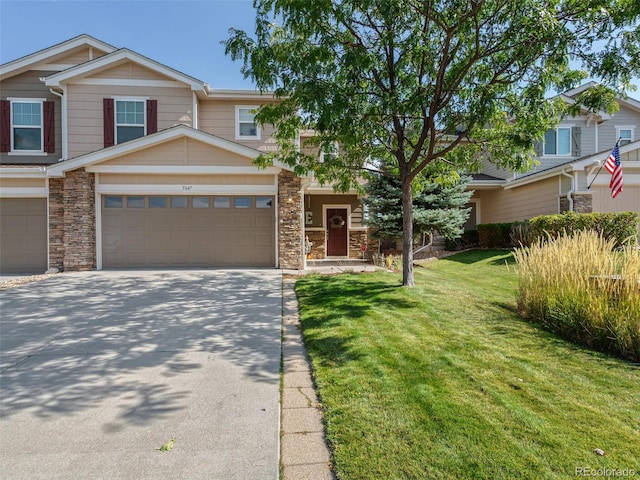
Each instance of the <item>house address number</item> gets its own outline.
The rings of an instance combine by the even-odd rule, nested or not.
[[[191,191],[193,187],[192,185],[182,185],[182,191]]]

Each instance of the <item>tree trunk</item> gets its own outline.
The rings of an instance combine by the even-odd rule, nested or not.
[[[413,268],[413,226],[412,183],[405,172],[401,172],[402,195],[403,219],[403,286],[411,287],[415,286]]]

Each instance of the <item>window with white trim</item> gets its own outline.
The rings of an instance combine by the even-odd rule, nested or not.
[[[255,120],[255,111],[260,107],[256,106],[236,106],[236,140],[259,140],[261,135],[260,128]]]
[[[634,141],[634,127],[617,127],[617,135],[620,140],[619,145],[621,146],[626,145]]]
[[[320,158],[320,162],[324,162],[326,160],[335,160],[338,156],[338,146],[337,142],[329,142],[321,145],[320,150],[321,151]]]
[[[571,155],[571,127],[560,127],[556,129],[550,129],[545,133],[544,144],[544,155]]]
[[[142,137],[145,135],[146,116],[145,99],[115,99],[115,143],[120,144],[127,141]]]
[[[44,152],[43,118],[43,100],[19,99],[11,100],[11,151],[28,152]]]

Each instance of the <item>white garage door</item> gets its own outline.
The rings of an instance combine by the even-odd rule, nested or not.
[[[102,259],[104,268],[137,267],[275,267],[275,205],[273,196],[169,196],[103,195],[102,200]]]
[[[5,198],[0,200],[0,273],[43,273],[47,268],[47,216],[46,211],[47,203],[45,198]]]

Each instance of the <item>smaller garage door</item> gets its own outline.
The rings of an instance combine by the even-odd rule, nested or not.
[[[168,196],[104,195],[102,199],[102,214],[103,264],[104,268],[143,267],[275,267],[275,208],[273,196]]]
[[[47,268],[47,229],[46,198],[5,198],[0,200],[0,273],[8,274],[15,273],[43,273]]]

